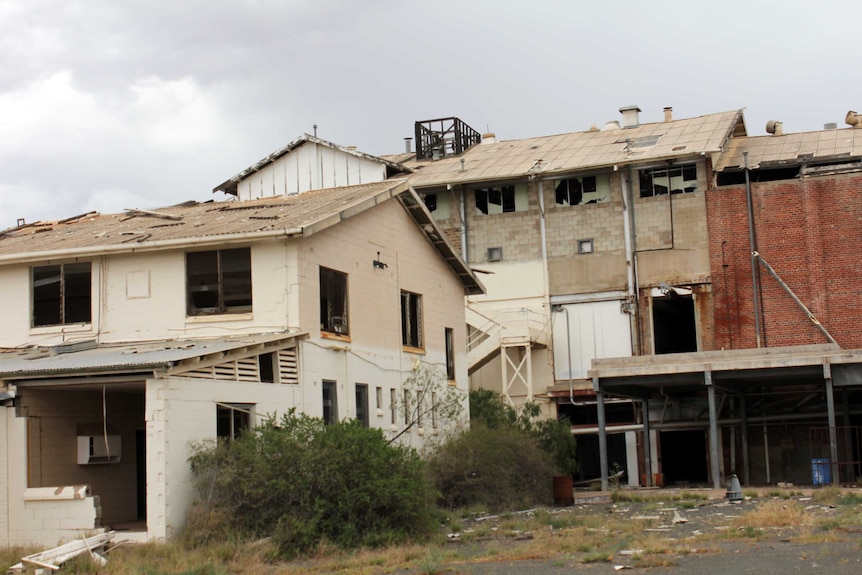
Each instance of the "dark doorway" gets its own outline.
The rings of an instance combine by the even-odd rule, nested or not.
[[[601,477],[599,442],[598,434],[577,435],[577,450],[578,470],[574,476],[577,481],[596,479]],[[626,470],[626,442],[624,433],[614,433],[606,435],[607,441],[609,474],[618,469]],[[620,484],[624,484],[627,480],[627,474],[620,478]]]
[[[697,352],[697,339],[695,321],[694,301],[691,295],[677,295],[672,292],[665,297],[652,297],[653,327],[653,333],[655,354]]]
[[[699,484],[708,482],[707,438],[705,430],[691,430],[687,431],[660,431],[660,451],[661,469],[666,487],[676,484]]]
[[[138,429],[135,433],[136,476],[136,487],[137,497],[136,501],[137,511],[137,518],[140,520],[146,520],[147,516],[147,500],[146,461],[146,431],[143,429]]]

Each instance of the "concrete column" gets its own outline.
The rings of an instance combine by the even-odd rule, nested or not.
[[[837,485],[840,483],[838,475],[839,475],[838,455],[835,408],[833,383],[831,375],[831,366],[824,363],[823,370],[826,387],[826,393],[830,449],[830,455],[832,471],[832,484]]]
[[[748,427],[747,418],[746,399],[744,395],[740,395],[740,416],[742,452],[743,476],[744,485],[750,485],[750,471],[749,458],[748,435],[747,431]]]
[[[712,376],[711,371],[704,371],[704,380],[708,393],[709,415],[710,422],[709,431],[710,459],[710,465],[713,484],[713,489],[720,489],[719,457],[717,415],[716,411],[715,390],[712,384]]]
[[[643,423],[643,440],[644,466],[646,481],[646,487],[653,487],[653,478],[651,466],[651,444],[649,420],[649,414],[648,399],[642,399]]]
[[[598,378],[594,376],[593,381],[594,390],[596,391],[599,438],[600,461],[601,473],[601,487],[604,492],[609,489],[608,467],[607,440],[603,392],[600,388]]]

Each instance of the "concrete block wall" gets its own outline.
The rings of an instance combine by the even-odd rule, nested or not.
[[[468,255],[470,264],[480,264],[487,263],[487,251],[489,247],[503,247],[502,257],[505,262],[517,262],[541,259],[541,243],[537,189],[537,181],[527,183],[528,209],[524,211],[495,214],[476,214],[474,190],[468,189],[463,191],[466,195],[468,238]]]
[[[99,498],[91,495],[87,486],[79,485],[40,489],[26,489],[23,499],[24,507],[21,517],[22,521],[16,526],[14,538],[18,541],[46,545],[56,545],[58,541],[67,541],[78,538],[83,533],[90,533],[101,528],[101,508],[99,504]]]
[[[799,179],[752,183],[755,229],[759,252],[840,344],[844,348],[862,348],[862,332],[858,328],[862,314],[862,292],[859,288],[859,279],[862,275],[862,236],[859,232],[862,210],[859,194],[862,189],[862,172],[826,176],[806,176]],[[716,345],[730,349],[756,347],[747,210],[744,186],[729,186],[708,190],[707,197],[711,264],[715,299]],[[763,298],[763,317],[768,347],[826,343],[826,339],[770,275],[763,269],[760,274]]]

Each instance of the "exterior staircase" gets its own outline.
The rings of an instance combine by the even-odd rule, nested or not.
[[[504,346],[547,346],[549,339],[546,316],[543,312],[528,308],[497,310],[478,309],[469,304],[466,310],[466,319],[469,329],[467,345],[468,351],[468,373],[472,374],[497,356]]]

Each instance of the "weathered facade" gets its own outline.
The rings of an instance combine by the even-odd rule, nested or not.
[[[124,526],[152,540],[167,537],[180,527],[192,498],[188,461],[194,441],[231,437],[267,416],[294,408],[329,421],[353,417],[394,437],[416,446],[448,425],[464,424],[428,416],[420,423],[410,419],[417,406],[416,390],[404,387],[418,365],[427,364],[440,372],[442,391],[456,390],[466,414],[467,370],[463,297],[481,291],[481,285],[445,241],[419,198],[403,179],[243,202],[191,204],[111,215],[89,214],[66,221],[29,225],[0,234],[0,313],[4,318],[0,358],[0,435],[4,455],[0,470],[0,542],[49,544],[101,526]],[[432,409],[433,398],[425,397],[423,407]]]

